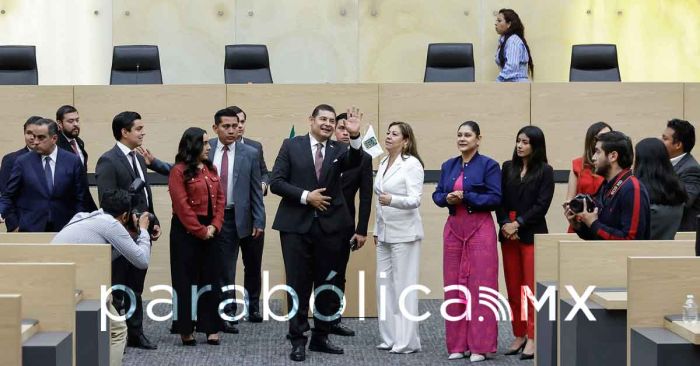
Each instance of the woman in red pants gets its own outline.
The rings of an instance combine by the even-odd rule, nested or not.
[[[520,359],[530,359],[534,357],[535,346],[534,341],[534,309],[532,303],[526,304],[521,303],[522,294],[526,286],[534,294],[534,234],[544,233],[548,232],[545,216],[552,201],[554,190],[553,169],[547,162],[545,138],[542,130],[535,126],[525,126],[517,133],[515,148],[511,160],[504,163],[502,167],[502,198],[501,205],[497,211],[497,218],[500,226],[499,239],[501,243],[505,277],[509,303],[513,314],[512,327],[515,338],[506,355],[514,355],[522,352]],[[521,307],[527,305],[527,318],[521,317]]]

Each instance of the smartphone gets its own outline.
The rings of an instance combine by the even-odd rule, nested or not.
[[[358,248],[358,243],[356,238],[354,238],[350,240],[351,249],[352,251],[356,251]]]

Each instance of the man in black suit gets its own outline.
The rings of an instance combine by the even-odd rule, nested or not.
[[[58,147],[75,154],[79,157],[86,173],[87,173],[88,154],[85,149],[83,140],[79,138],[80,130],[80,118],[77,109],[70,105],[63,105],[56,111],[56,121],[61,132],[58,135]],[[88,189],[85,194],[84,203],[86,212],[92,212],[98,209],[93,198]]]
[[[87,182],[78,157],[59,149],[56,145],[58,128],[55,122],[49,119],[40,119],[32,123],[34,136],[33,151],[24,154],[16,159],[10,176],[0,201],[0,215],[5,215],[9,207],[15,207],[19,218],[18,230],[22,232],[49,232],[60,231],[77,212],[83,211],[83,198]],[[1,217],[0,223],[4,221]]]
[[[259,306],[262,279],[261,276],[261,268],[264,244],[264,233],[261,233],[257,238],[251,235],[240,239],[240,247],[244,269],[244,286],[248,294],[248,321],[255,323],[259,323],[263,321]],[[247,115],[242,109],[237,106],[232,106],[227,108],[231,110],[238,116],[238,142],[242,144],[250,146],[256,149],[258,153],[259,167],[262,184],[262,189],[263,195],[267,195],[269,183],[269,173],[264,158],[263,148],[261,143],[244,136],[247,119]]]
[[[356,218],[355,197],[359,190],[359,215],[357,221],[357,226],[353,225],[347,235],[348,243],[343,249],[342,267],[337,277],[338,281],[338,286],[344,293],[345,289],[345,276],[352,246],[356,250],[362,248],[367,239],[367,231],[371,208],[373,179],[372,156],[364,151],[360,166],[341,173],[341,181],[343,193],[352,220]],[[335,132],[336,142],[350,143],[350,135],[345,125],[347,120],[347,113],[342,113],[337,116]],[[331,326],[330,333],[343,336],[354,336],[355,332],[341,323],[340,317]]]
[[[27,153],[32,151],[34,143],[34,135],[33,130],[35,126],[33,123],[43,118],[42,117],[36,116],[30,116],[23,126],[25,145],[24,147],[16,151],[6,154],[2,159],[0,166],[0,197],[5,190],[7,183],[10,177],[15,160],[19,157]],[[17,213],[14,207],[10,207],[6,212],[4,218],[8,233],[9,232],[17,231],[19,220]]]
[[[100,202],[106,192],[117,189],[128,190],[135,179],[139,178],[146,183],[145,188],[137,193],[138,203],[134,208],[141,212],[147,211],[153,213],[153,196],[146,173],[147,166],[143,157],[134,150],[142,145],[145,134],[143,121],[138,113],[126,111],[118,114],[114,117],[112,124],[112,130],[116,143],[112,149],[104,153],[98,160],[95,173],[98,189],[98,195]],[[112,262],[112,279],[113,285],[120,284],[129,287],[136,295],[136,309],[133,315],[127,320],[128,334],[127,346],[145,349],[157,349],[156,345],[150,342],[143,332],[143,312],[141,295],[147,270],[137,268],[122,257]],[[121,291],[113,292],[114,306],[123,315],[129,308],[129,298]],[[161,230],[157,217],[150,240],[155,241],[161,236]]]
[[[310,128],[309,134],[284,140],[277,156],[270,181],[271,192],[282,197],[272,228],[278,230],[280,234],[287,284],[296,294],[288,294],[288,308],[290,312],[289,335],[292,344],[291,361],[305,361],[305,350],[307,338],[304,333],[310,329],[306,311],[312,288],[316,288],[315,300],[314,327],[309,347],[311,351],[339,354],[344,353],[343,349],[333,344],[328,338],[331,322],[338,317],[338,301],[332,300],[339,295],[329,288],[338,283],[335,278],[342,268],[343,247],[347,245],[347,234],[353,222],[346,205],[340,180],[340,173],[360,165],[362,155],[360,133],[360,122],[355,109],[349,114],[346,126],[351,138],[350,146],[329,139],[334,134],[336,113],[331,106],[323,104],[316,107],[309,118]]]
[[[685,205],[684,212],[679,231],[690,231],[695,232],[697,228],[696,218],[700,212],[700,165],[690,153],[695,144],[695,131],[693,125],[687,121],[678,119],[673,119],[668,122],[665,130],[662,135],[662,140],[665,145],[675,171],[684,185],[688,198]]]

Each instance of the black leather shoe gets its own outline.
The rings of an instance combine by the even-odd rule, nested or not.
[[[327,336],[325,337],[312,337],[311,341],[309,345],[309,349],[310,351],[327,353],[332,354],[341,354],[345,353],[343,349],[335,345],[329,340]]]
[[[193,335],[191,339],[185,339],[185,338],[181,336],[181,340],[183,345],[186,346],[196,346],[197,344],[197,342]]]
[[[233,334],[238,334],[239,332],[238,328],[236,328],[233,322],[225,321],[224,322],[223,331],[224,333]]]
[[[216,345],[216,346],[220,345],[220,338],[208,338],[212,335],[207,335],[207,344],[212,345]]]
[[[292,350],[289,356],[290,360],[297,362],[300,362],[305,361],[305,346],[303,345],[297,345],[293,346]]]
[[[527,360],[534,359],[534,354],[535,353],[531,354],[522,353],[520,356],[520,360]]]
[[[341,336],[355,336],[355,331],[347,327],[341,323],[339,323],[331,325],[330,329],[330,333],[333,334]]]
[[[258,313],[257,311],[249,314],[248,319],[249,322],[254,323],[261,323],[263,320],[262,316],[259,311]]]
[[[127,341],[127,346],[132,347],[139,348],[147,350],[153,350],[157,349],[157,345],[149,341],[147,337],[142,333],[132,336],[128,336]]]

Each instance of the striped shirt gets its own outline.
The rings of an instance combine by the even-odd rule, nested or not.
[[[496,80],[499,82],[528,82],[528,67],[529,55],[524,43],[518,35],[512,34],[505,43],[505,51],[504,55],[505,59],[505,63]],[[500,67],[499,53],[502,46],[504,37],[502,35],[499,39],[499,46],[496,52],[495,59],[496,64]]]
[[[122,254],[131,264],[140,269],[148,268],[151,252],[150,237],[147,230],[141,229],[138,239],[134,240],[124,226],[111,215],[104,213],[102,209],[90,213],[82,212],[75,215],[70,221],[53,239],[50,243],[65,244],[112,244],[112,262]]]

